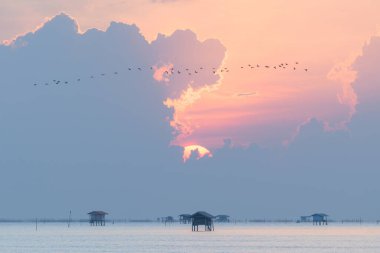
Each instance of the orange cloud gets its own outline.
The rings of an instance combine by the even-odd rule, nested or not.
[[[196,159],[198,160],[206,156],[211,157],[212,157],[212,153],[206,148],[202,146],[198,145],[189,145],[184,147],[183,156],[183,161],[186,162],[191,156],[195,154]]]

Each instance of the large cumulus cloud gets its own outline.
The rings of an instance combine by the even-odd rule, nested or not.
[[[192,86],[196,89],[202,86],[213,84],[219,77],[177,78],[168,85],[156,81],[149,66],[171,64],[175,67],[185,63],[190,66],[200,66],[206,62],[218,67],[226,49],[216,40],[199,42],[192,31],[178,31],[170,37],[161,36],[151,44],[141,35],[137,26],[113,22],[106,31],[91,29],[82,34],[78,30],[78,24],[67,15],[62,14],[53,18],[36,31],[19,37],[10,44],[0,46],[0,67],[2,71],[0,93],[0,145],[2,174],[1,197],[9,208],[6,212],[21,215],[10,210],[20,209],[29,204],[36,210],[46,202],[63,203],[72,202],[90,208],[99,207],[90,192],[99,190],[102,199],[109,199],[113,202],[127,192],[137,200],[141,197],[131,192],[141,191],[143,197],[145,191],[150,192],[157,188],[151,182],[167,168],[175,168],[182,163],[182,148],[169,146],[174,136],[170,121],[173,116],[173,110],[166,107],[163,102],[169,97],[179,95],[182,89]],[[53,205],[45,211],[53,213],[63,207]],[[216,56],[205,59],[202,55],[209,50]],[[90,201],[83,205],[79,203],[81,198]],[[34,204],[29,202],[35,195]]]
[[[156,81],[149,69],[139,72],[136,68],[142,66],[220,66],[225,50],[216,39],[200,43],[191,31],[178,31],[170,36],[160,35],[152,44],[146,41],[136,26],[114,23],[104,32],[95,29],[79,34],[76,22],[64,15],[59,15],[36,32],[20,37],[10,45],[0,47],[0,67],[2,71],[0,94],[0,163],[2,175],[0,182],[0,196],[2,200],[1,217],[16,217],[37,216],[64,217],[70,208],[76,216],[82,217],[90,209],[105,209],[115,217],[152,217],[206,209],[213,213],[229,213],[237,217],[272,218],[287,218],[319,211],[330,213],[333,218],[378,218],[380,207],[376,199],[380,192],[378,164],[379,122],[378,71],[380,46],[378,38],[373,38],[353,66],[359,75],[353,86],[358,96],[359,105],[347,131],[326,132],[323,122],[312,119],[304,124],[295,138],[286,148],[261,148],[253,144],[246,148],[235,148],[228,139],[222,148],[213,151],[213,157],[196,160],[194,156],[184,165],[181,160],[181,148],[169,145],[173,137],[173,130],[169,123],[175,112],[162,103],[169,97],[175,99],[189,87],[200,89],[218,81],[218,76],[201,74],[198,78],[177,76],[164,83]],[[53,79],[68,80],[69,84],[51,85]],[[33,86],[34,81],[39,83],[38,87]],[[127,71],[130,66],[134,71]]]

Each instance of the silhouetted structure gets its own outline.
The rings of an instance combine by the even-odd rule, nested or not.
[[[214,216],[208,213],[203,211],[200,211],[195,213],[191,216],[192,222],[192,231],[199,231],[199,225],[204,225],[205,227],[205,231],[214,231],[214,226],[213,222]]]
[[[218,215],[216,216],[215,217],[215,222],[225,223],[229,223],[230,221],[229,217],[231,216],[227,215]]]
[[[91,225],[92,226],[105,226],[105,216],[109,214],[103,211],[93,211],[88,213],[89,217],[89,222]]]
[[[182,214],[180,215],[179,216],[179,222],[182,224],[190,224],[192,219],[191,220],[192,215],[188,214]]]
[[[311,222],[312,216],[301,216],[300,218],[300,222],[303,222],[301,223],[306,222]]]
[[[174,222],[174,218],[171,216],[166,216],[168,217],[163,217],[163,221],[165,224],[166,226],[166,223],[173,223]]]
[[[327,225],[327,216],[329,215],[322,213],[318,213],[311,215],[311,216],[313,220],[313,225]]]

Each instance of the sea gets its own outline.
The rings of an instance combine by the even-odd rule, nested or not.
[[[308,222],[299,224],[293,223],[265,223],[215,224],[215,232],[191,232],[191,225],[186,224],[140,223],[109,223],[102,227],[93,227],[86,223],[73,223],[69,226],[65,223],[40,223],[36,224],[31,222],[6,223],[0,223],[0,253],[89,253],[96,252],[123,253],[127,252],[136,253],[235,253],[359,253],[380,253],[380,225],[375,223],[349,224],[331,223],[326,226],[314,226]]]

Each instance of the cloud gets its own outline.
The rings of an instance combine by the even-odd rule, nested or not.
[[[358,104],[356,107],[357,113],[354,117],[350,125],[350,128],[355,130],[359,135],[359,133],[363,136],[379,136],[380,118],[376,116],[380,114],[380,107],[379,103],[380,99],[380,86],[378,85],[380,82],[380,74],[378,70],[380,53],[380,37],[373,37],[368,44],[364,46],[362,54],[354,63],[353,67],[357,72],[357,79],[352,85],[358,98]]]
[[[169,122],[175,117],[174,108],[168,108],[163,101],[192,101],[197,98],[197,91],[214,87],[220,77],[211,75],[168,77],[167,82],[159,82],[154,77],[155,70],[145,69],[139,72],[138,67],[153,66],[220,66],[226,50],[217,40],[199,41],[192,31],[178,31],[170,36],[160,36],[151,44],[141,35],[137,26],[112,22],[106,31],[92,29],[83,33],[78,33],[78,24],[66,15],[58,15],[35,32],[20,37],[9,45],[0,46],[0,67],[2,71],[0,94],[0,164],[2,176],[0,180],[0,197],[2,201],[2,217],[66,217],[68,210],[73,210],[74,217],[84,217],[90,209],[105,209],[114,217],[152,218],[165,215],[204,210],[214,213],[227,213],[236,217],[271,218],[288,218],[320,211],[328,213],[334,218],[378,218],[380,206],[375,200],[380,192],[378,184],[379,102],[377,89],[380,78],[377,69],[380,49],[378,37],[374,38],[363,50],[363,55],[356,60],[352,68],[358,73],[353,87],[358,97],[356,112],[347,130],[326,132],[325,123],[312,117],[300,127],[297,135],[287,147],[265,148],[250,142],[247,148],[236,147],[230,139],[225,139],[223,147],[211,150],[212,156],[206,155],[200,157],[199,149],[190,153],[190,159],[183,164],[181,147],[171,145],[174,130]],[[67,84],[53,84],[53,80],[67,81]]]
[[[83,33],[79,32],[77,22],[64,13],[51,19],[36,31],[19,37],[8,45],[0,45],[0,67],[2,71],[0,94],[0,119],[2,123],[0,127],[0,149],[2,153],[0,164],[4,166],[3,177],[10,179],[1,186],[1,196],[9,203],[18,198],[25,200],[37,193],[35,209],[47,199],[58,198],[67,198],[66,192],[74,191],[80,195],[72,200],[80,206],[79,199],[88,197],[93,190],[107,188],[105,192],[109,193],[134,184],[132,178],[142,179],[146,175],[148,183],[167,166],[174,168],[174,164],[182,164],[182,147],[169,146],[173,137],[173,129],[170,124],[174,111],[163,104],[169,96],[175,97],[190,86],[196,89],[216,81],[218,77],[202,77],[170,78],[169,85],[163,85],[154,79],[154,72],[148,67],[168,63],[176,67],[180,64],[197,65],[210,62],[217,65],[219,60],[224,58],[224,48],[216,41],[199,42],[192,31],[177,31],[171,36],[159,36],[156,41],[150,43],[141,35],[138,26],[112,22],[106,31],[91,29]],[[217,54],[214,60],[204,59],[203,54],[209,51]],[[11,210],[16,209],[25,203],[9,206]],[[59,210],[59,204],[46,211]],[[211,53],[204,56],[211,57]]]

